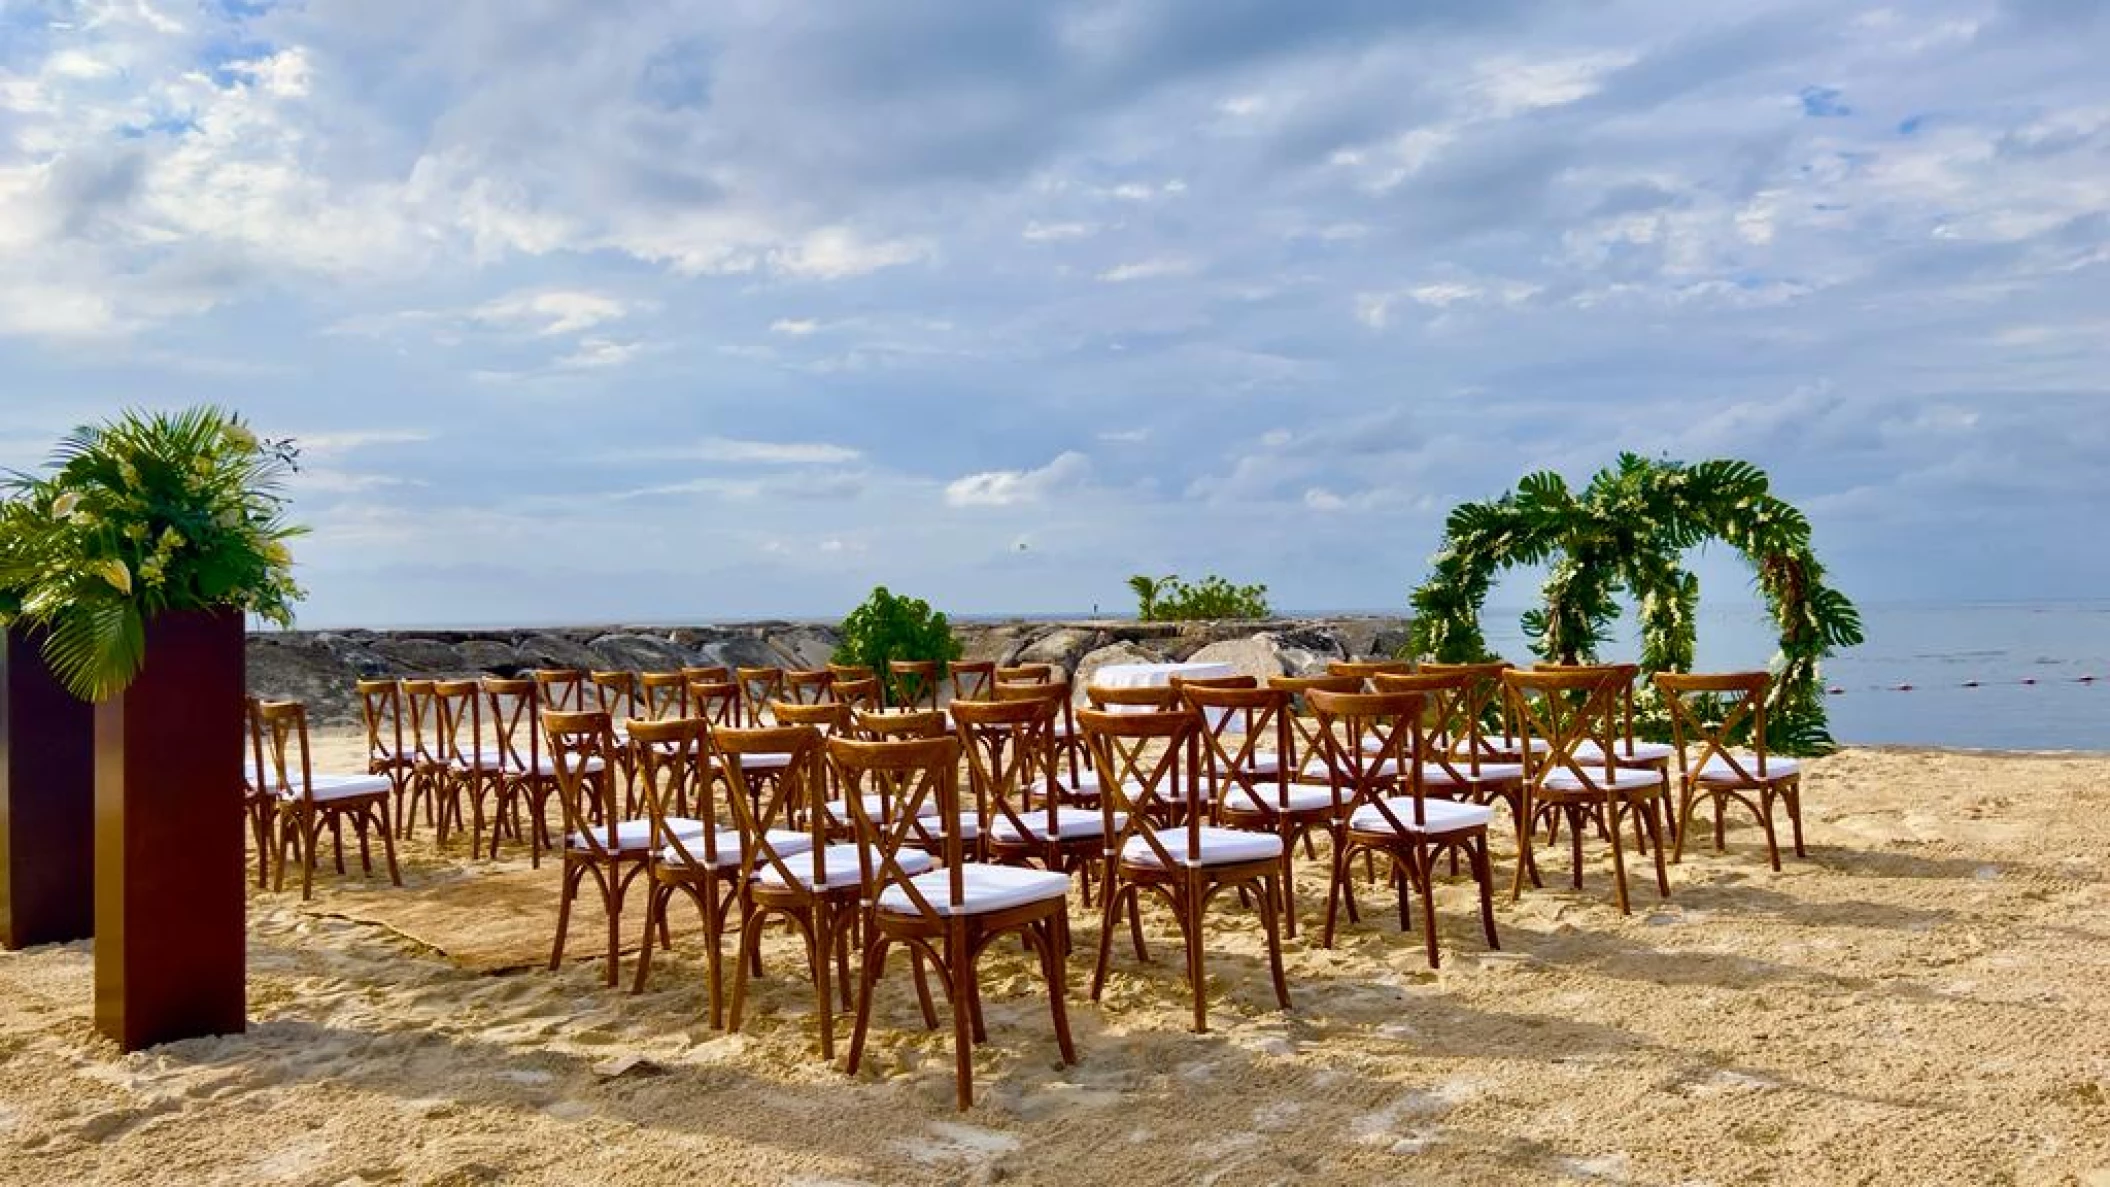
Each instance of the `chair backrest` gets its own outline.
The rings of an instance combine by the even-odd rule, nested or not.
[[[877,680],[877,674],[871,667],[863,665],[851,665],[831,662],[824,666],[838,683],[846,681]]]
[[[311,800],[313,795],[312,769],[309,746],[308,723],[304,705],[295,701],[270,702],[258,700],[255,706],[255,716],[261,736],[261,772],[273,786],[300,800]]]
[[[586,692],[586,673],[576,669],[535,669],[528,674],[540,688],[542,705],[547,711],[578,712],[590,708]]]
[[[1176,673],[1170,676],[1168,684],[1176,692],[1189,687],[1229,689],[1256,689],[1260,684],[1258,678],[1248,675],[1235,675],[1216,677],[1188,677]]]
[[[1498,727],[1505,736],[1514,736],[1518,730],[1510,697],[1505,692],[1502,677],[1512,666],[1503,660],[1481,663],[1457,664],[1426,662],[1420,664],[1415,674],[1426,676],[1462,677],[1465,682],[1457,711],[1471,726],[1462,737],[1453,736],[1453,746],[1464,745],[1472,758],[1493,758],[1507,751],[1487,738],[1486,730],[1491,725]]]
[[[442,762],[442,734],[437,704],[436,682],[431,680],[405,680],[402,684],[405,719],[410,731],[411,754],[415,763],[424,765]]]
[[[783,669],[779,667],[740,667],[734,671],[748,726],[752,728],[763,724],[763,712],[770,701],[780,699],[783,694]]]
[[[582,711],[545,711],[542,715],[545,745],[554,767],[566,838],[578,837],[590,855],[603,858],[621,849],[618,830],[622,813],[611,772],[615,769],[618,754],[611,719],[606,711],[594,709]]]
[[[1417,672],[1405,674],[1380,673],[1369,678],[1376,693],[1417,693],[1425,698],[1420,752],[1425,766],[1439,767],[1454,785],[1465,783],[1467,774],[1478,776],[1487,751],[1481,735],[1481,721],[1470,712],[1469,701],[1475,678],[1464,672],[1433,673]]]
[[[948,735],[948,728],[945,714],[935,710],[900,711],[896,710],[866,711],[861,710],[854,713],[857,731],[869,740],[890,740],[939,737]]]
[[[639,678],[636,672],[625,670],[607,670],[590,672],[589,678],[594,690],[597,707],[609,714],[612,722],[625,722],[629,719],[646,716],[641,707]]]
[[[1169,683],[1165,685],[1126,687],[1112,687],[1097,685],[1087,685],[1085,692],[1092,708],[1102,710],[1112,707],[1150,711],[1175,711],[1182,704],[1179,691]]]
[[[900,707],[937,709],[941,666],[934,660],[889,660],[888,672],[893,694],[889,703]]]
[[[704,666],[687,666],[680,669],[680,674],[688,684],[701,683],[733,683],[732,669],[724,665],[706,665]]]
[[[1426,825],[1420,758],[1422,749],[1421,724],[1426,698],[1419,692],[1352,693],[1318,690],[1309,693],[1329,774],[1338,802],[1352,812],[1367,806],[1375,808],[1396,832],[1405,832],[1408,819],[1416,826]],[[1401,817],[1387,800],[1402,793],[1411,800],[1409,816]]]
[[[496,769],[500,757],[494,746],[487,743],[482,708],[481,684],[475,679],[435,681],[434,691],[439,729],[439,758],[441,762],[469,764],[480,770]]]
[[[839,702],[803,703],[787,700],[778,700],[771,703],[770,708],[774,721],[780,725],[805,725],[814,727],[826,736],[846,734],[853,726],[853,709]]]
[[[1618,669],[1598,667],[1561,670],[1505,670],[1502,680],[1523,747],[1523,758],[1527,781],[1535,791],[1555,772],[1571,772],[1589,791],[1602,791],[1616,780],[1616,757],[1612,741],[1621,684],[1630,684]],[[1585,741],[1596,742],[1601,753],[1589,762],[1578,761],[1575,750]],[[1532,744],[1541,738],[1545,744],[1542,748]]]
[[[1366,682],[1379,675],[1392,675],[1412,673],[1414,666],[1410,661],[1392,660],[1345,661],[1330,661],[1327,665],[1327,675],[1351,677]]]
[[[1288,693],[1292,699],[1287,711],[1291,740],[1291,752],[1284,756],[1285,764],[1300,763],[1307,758],[1323,756],[1323,742],[1319,735],[1315,717],[1309,706],[1309,693],[1316,691],[1343,693],[1360,691],[1363,683],[1359,677],[1326,675],[1302,677],[1283,676],[1269,678],[1268,687]]]
[[[1286,762],[1291,749],[1288,723],[1290,695],[1283,690],[1252,687],[1229,687],[1189,682],[1181,686],[1181,696],[1200,721],[1202,780],[1214,791],[1218,805],[1230,793],[1241,788],[1255,800],[1288,811],[1292,770]],[[1261,754],[1272,754],[1276,760],[1273,771],[1259,771]]]
[[[690,717],[688,706],[688,679],[683,672],[656,671],[640,673],[639,678],[640,708],[645,719],[653,721],[679,720]]]
[[[1074,705],[1069,684],[1065,681],[1049,679],[1041,681],[1011,682],[999,681],[993,688],[997,701],[1048,700],[1054,705],[1051,727],[1058,752],[1057,760],[1067,766],[1071,787],[1079,784],[1080,768],[1078,738]]]
[[[1718,761],[1709,774],[1710,781],[1761,784],[1769,778],[1766,733],[1767,699],[1772,679],[1765,670],[1733,673],[1656,673],[1652,679],[1669,714],[1681,775],[1689,776]],[[1749,745],[1740,751],[1739,742]]]
[[[877,711],[883,707],[883,697],[880,683],[876,677],[868,676],[860,678],[848,679],[836,677],[831,686],[831,699],[859,711]]]
[[[704,720],[714,729],[738,727],[743,724],[738,686],[730,682],[692,681],[688,687],[689,712],[692,716]]]
[[[1197,865],[1201,856],[1200,829],[1202,813],[1194,771],[1198,717],[1184,708],[1178,710],[1119,713],[1096,709],[1079,710],[1077,718],[1098,776],[1104,835],[1110,838],[1108,854],[1120,854],[1139,836],[1167,870],[1180,866],[1154,824],[1176,817],[1185,817],[1184,838],[1174,838],[1172,844],[1184,844],[1184,856]]]
[[[774,869],[785,885],[797,886],[796,863],[805,862],[815,886],[825,884],[826,815],[821,809],[827,785],[827,762],[822,735],[814,727],[801,725],[763,728],[713,728],[709,738],[730,786],[727,799],[742,839],[742,881],[751,881],[761,870]],[[752,777],[740,762],[742,755],[788,754],[789,758],[774,778],[763,780]],[[772,832],[803,832],[810,844],[810,852],[786,854],[771,837]]]
[[[974,661],[970,662],[955,662],[950,665],[950,675],[953,699],[988,700],[993,696],[993,687],[996,681],[996,664],[992,661]]]
[[[374,769],[401,765],[411,760],[404,748],[404,712],[402,686],[396,679],[360,680],[355,683],[360,697],[368,751],[369,766]]]
[[[486,676],[481,682],[497,756],[510,770],[535,773],[541,764],[539,686],[531,679],[506,679]]]
[[[821,703],[831,699],[831,687],[834,681],[834,675],[825,669],[789,670],[784,673],[784,683],[785,699],[793,703],[809,705]]]
[[[245,695],[245,724],[247,753],[244,764],[244,786],[247,794],[253,796],[265,795],[272,783],[266,774],[268,768],[264,757],[263,732],[260,709],[262,702],[256,695]]]
[[[1620,680],[1615,692],[1615,712],[1611,732],[1615,738],[1630,747],[1635,739],[1634,687],[1640,672],[1639,665],[1631,663],[1566,665],[1542,662],[1534,665],[1534,671],[1567,672],[1602,672],[1615,674]]]
[[[1028,663],[1011,666],[1000,666],[995,669],[995,680],[1000,683],[1049,683],[1055,679],[1054,665],[1044,663]]]
[[[957,736],[968,760],[971,791],[977,817],[985,826],[999,815],[1010,821],[1019,837],[1034,835],[1026,821],[1037,809],[1044,817],[1043,837],[1059,837],[1053,726],[1059,705],[1052,698],[1042,697],[996,701],[954,700],[950,708]]]
[[[933,849],[947,871],[947,902],[956,911],[965,904],[964,861],[958,782],[960,740],[947,736],[877,742],[835,737],[827,743],[828,757],[849,808],[859,842],[860,864],[867,897],[874,899],[889,888],[901,891],[919,914],[936,923],[944,917],[925,889],[909,875],[899,859],[904,848]],[[877,812],[866,805],[866,794],[876,795]]]
[[[709,726],[699,718],[678,718],[652,721],[634,720],[626,726],[636,765],[635,777],[652,824],[652,849],[656,861],[670,851],[679,864],[692,868],[718,869],[722,845],[731,839],[718,836],[719,814],[712,792],[711,780],[700,776],[705,769],[704,750],[708,746]],[[705,826],[701,836],[668,827],[669,816],[688,815]]]

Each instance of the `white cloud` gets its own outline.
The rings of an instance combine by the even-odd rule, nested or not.
[[[867,241],[846,227],[834,226],[811,231],[793,243],[774,250],[769,257],[773,267],[790,275],[820,279],[838,279],[860,275],[922,259],[930,253],[928,245],[917,241],[902,239]]]
[[[469,320],[491,326],[528,331],[540,336],[556,336],[576,333],[626,317],[632,309],[622,300],[596,292],[564,290],[546,290],[512,293],[479,306],[466,314]]]
[[[820,323],[813,319],[800,319],[780,318],[770,323],[769,330],[773,333],[797,337],[810,335],[820,330]]]
[[[1099,226],[1094,223],[1074,221],[1049,223],[1029,222],[1021,232],[1022,239],[1034,242],[1048,242],[1074,240],[1091,237],[1099,232]]]
[[[838,464],[858,460],[862,455],[860,451],[843,445],[821,442],[793,442],[749,440],[720,437],[706,437],[690,445],[659,450],[635,451],[619,455],[623,459],[680,460],[740,464],[781,465],[815,465]]]
[[[642,342],[621,342],[601,337],[587,337],[580,340],[573,351],[556,359],[553,364],[556,368],[568,370],[588,370],[620,367],[630,362],[645,348]]]
[[[1052,495],[1080,486],[1090,473],[1091,463],[1085,455],[1073,451],[1060,454],[1045,465],[1036,469],[988,471],[966,475],[948,484],[944,491],[945,502],[954,507],[1007,506],[1042,502]]]
[[[1181,257],[1163,256],[1120,264],[1099,273],[1096,278],[1101,282],[1118,283],[1191,275],[1196,269],[1195,261]]]

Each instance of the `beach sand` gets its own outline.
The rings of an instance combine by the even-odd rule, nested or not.
[[[1816,763],[1807,776],[1809,858],[1768,871],[1755,827],[1732,827],[1728,852],[1689,851],[1665,903],[1641,877],[1631,918],[1614,909],[1601,845],[1582,893],[1567,890],[1565,854],[1545,858],[1549,887],[1498,908],[1503,951],[1486,951],[1466,882],[1438,895],[1445,968],[1435,973],[1380,904],[1330,952],[1314,944],[1324,866],[1299,865],[1306,933],[1287,949],[1293,1011],[1272,1008],[1255,918],[1232,905],[1210,919],[1211,1034],[1193,1035],[1169,919],[1153,918],[1151,966],[1120,945],[1103,1004],[1084,999],[1097,918],[1074,903],[1071,1011],[1082,1061],[1058,1068],[1044,994],[1013,944],[990,954],[984,980],[990,1042],[976,1053],[977,1107],[954,1112],[949,1033],[921,1030],[903,964],[886,980],[864,1073],[855,1080],[818,1059],[811,1001],[789,939],[773,932],[744,1035],[707,1029],[694,913],[677,914],[676,950],[640,997],[602,987],[600,960],[492,974],[546,953],[557,870],[435,852],[427,832],[403,848],[406,889],[323,873],[308,907],[293,893],[252,893],[250,1032],[122,1056],[91,1027],[90,950],[81,943],[0,956],[0,1182],[49,1184],[914,1183],[2110,1183],[2110,758],[1853,750]],[[383,897],[487,891],[491,934],[451,955],[351,918]],[[572,937],[579,956],[596,947],[592,914]]]

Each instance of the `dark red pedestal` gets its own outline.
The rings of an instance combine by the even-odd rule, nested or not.
[[[245,830],[243,813],[244,623],[239,612],[165,613],[146,624],[146,665],[126,691],[95,707],[95,990],[97,1027],[127,1050],[194,1036],[242,1032],[246,1008]]]
[[[41,635],[10,628],[0,632],[0,946],[8,949],[87,938],[93,934],[93,709],[65,692],[43,659]]]

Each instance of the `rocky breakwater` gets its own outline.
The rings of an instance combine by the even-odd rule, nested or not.
[[[359,709],[354,683],[358,678],[511,676],[536,668],[667,670],[696,665],[821,667],[839,641],[835,624],[777,621],[692,627],[615,627],[425,631],[295,631],[252,633],[247,647],[250,691],[264,698],[303,700],[317,724],[343,725],[357,722]],[[1321,671],[1330,660],[1393,656],[1405,644],[1407,620],[1385,616],[1142,624],[1130,620],[972,622],[955,624],[965,660],[992,660],[1000,664],[1049,663],[1061,668],[1081,691],[1096,669],[1109,664],[1195,660],[1230,663],[1238,672],[1260,677]]]

